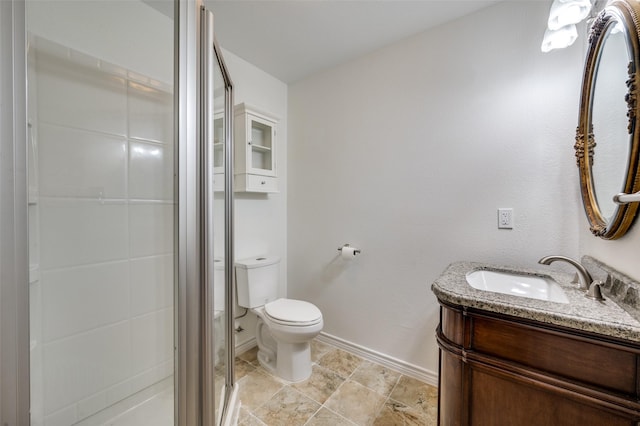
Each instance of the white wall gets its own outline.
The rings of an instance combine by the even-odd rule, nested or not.
[[[224,51],[224,58],[234,85],[234,104],[247,103],[281,118],[277,124],[276,153],[279,193],[255,194],[236,192],[235,215],[235,252],[236,260],[266,254],[279,256],[282,260],[280,266],[281,286],[280,291],[282,296],[287,295],[287,242],[286,238],[287,226],[287,85],[228,51]],[[255,316],[250,313],[239,322],[245,330],[236,335],[236,344],[240,345],[255,337]],[[239,308],[235,311],[238,315],[244,312]]]
[[[640,253],[640,226],[637,218],[635,223],[625,236],[617,240],[610,241],[601,239],[593,236],[590,232],[588,222],[583,212],[580,221],[580,255],[589,255],[600,260],[608,265],[640,282],[640,261],[638,261],[638,253]]]
[[[578,255],[579,186],[573,149],[582,63],[582,49],[577,45],[563,51],[541,54],[539,49],[548,13],[548,1],[505,2],[306,79],[289,88],[288,273],[289,297],[307,299],[321,308],[325,321],[325,332],[436,373],[438,360],[434,334],[438,319],[438,303],[428,287],[450,262],[464,260],[532,266],[545,254]],[[497,230],[497,207],[514,208],[515,230]],[[337,247],[346,242],[362,248],[362,254],[348,264],[337,257]]]

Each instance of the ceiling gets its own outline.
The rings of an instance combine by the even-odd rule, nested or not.
[[[312,74],[347,61],[431,28],[499,2],[500,0],[270,0],[205,0],[206,5],[215,13],[214,26],[219,45],[286,83],[293,83]]]

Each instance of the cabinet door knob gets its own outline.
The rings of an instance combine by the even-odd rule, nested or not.
[[[266,184],[266,181],[261,181],[262,186],[263,185]]]

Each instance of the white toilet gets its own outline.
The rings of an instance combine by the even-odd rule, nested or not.
[[[310,341],[321,332],[323,325],[322,313],[316,306],[308,302],[277,297],[279,277],[279,257],[259,257],[236,261],[236,278],[238,305],[251,309],[258,317],[256,336],[258,347],[258,360],[263,367],[272,373],[288,381],[295,382],[306,380],[311,374]]]

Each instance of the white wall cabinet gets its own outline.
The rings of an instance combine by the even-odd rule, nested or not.
[[[234,177],[235,190],[239,192],[278,192],[276,160],[276,150],[277,146],[276,129],[278,118],[268,113],[259,110],[243,103],[235,106],[234,129],[235,168]]]

